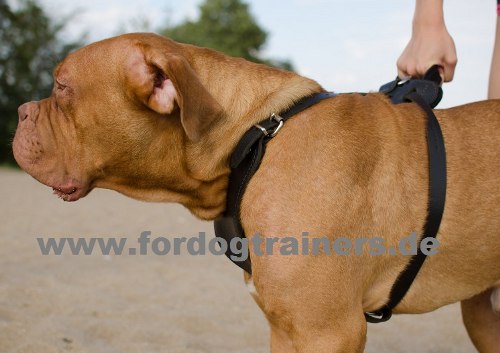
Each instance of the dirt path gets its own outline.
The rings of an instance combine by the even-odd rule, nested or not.
[[[111,353],[188,352],[246,353],[268,351],[268,328],[265,320],[243,284],[241,271],[223,257],[213,256],[166,255],[130,256],[41,255],[36,237],[125,237],[133,244],[142,231],[151,231],[153,237],[193,236],[204,230],[209,238],[213,237],[212,223],[197,221],[179,205],[151,204],[134,201],[111,191],[95,190],[87,197],[75,203],[64,203],[51,194],[51,190],[21,172],[0,169],[0,353],[44,353],[67,352]],[[367,348],[368,353],[475,352],[462,326],[458,305],[452,305],[427,315],[396,317],[386,324],[370,325]]]

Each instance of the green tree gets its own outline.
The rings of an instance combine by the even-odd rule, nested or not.
[[[280,61],[269,59],[265,59],[261,57],[261,51],[267,39],[267,33],[259,26],[249,10],[249,6],[243,0],[206,0],[200,6],[200,17],[195,21],[187,20],[180,24],[175,26],[170,26],[160,31],[162,34],[177,41],[205,47],[209,47],[232,56],[242,57],[248,60],[282,68],[292,70],[292,64],[288,61]]]
[[[33,0],[18,1],[15,10],[4,1],[0,0],[0,163],[14,163],[11,148],[11,142],[17,123],[17,107],[22,103],[32,100],[39,100],[49,95],[52,87],[52,71],[58,62],[70,51],[81,44],[76,42],[66,43],[60,39],[60,34],[66,22],[53,22],[40,6]]]

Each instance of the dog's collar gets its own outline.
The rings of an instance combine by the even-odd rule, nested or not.
[[[232,155],[230,160],[231,170],[228,188],[225,214],[214,222],[215,235],[226,240],[225,254],[235,264],[251,275],[251,264],[249,255],[245,261],[234,261],[241,256],[233,252],[229,245],[232,238],[244,238],[245,234],[240,221],[240,204],[246,187],[250,179],[257,170],[263,157],[266,145],[279,131],[285,122],[294,115],[325,99],[336,97],[335,93],[323,92],[307,97],[288,110],[278,115],[274,114],[269,118],[254,126],[243,136]],[[394,103],[413,102],[418,104],[425,112],[427,116],[427,139],[429,162],[429,198],[428,213],[423,233],[422,239],[437,236],[444,209],[446,190],[446,156],[444,142],[440,126],[431,108],[437,104],[443,95],[438,81],[439,73],[431,83],[421,79],[421,84],[410,81],[402,83],[397,78],[388,90],[386,84],[383,91]],[[389,320],[392,315],[392,311],[400,302],[406,294],[427,257],[418,246],[417,254],[412,257],[406,267],[399,275],[391,289],[388,302],[381,308],[373,312],[365,313],[365,319],[371,323],[377,323]],[[436,66],[430,70],[438,70]]]

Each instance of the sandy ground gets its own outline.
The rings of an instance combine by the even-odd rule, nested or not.
[[[150,230],[153,237],[195,236],[202,230],[213,238],[212,223],[198,221],[179,205],[149,204],[129,199],[112,191],[96,190],[77,203],[64,203],[51,194],[51,190],[21,172],[0,168],[0,353],[104,352],[108,353],[187,352],[268,352],[268,333],[267,323],[259,309],[248,294],[239,269],[222,256],[156,255],[141,256],[63,255],[41,256],[36,237],[127,237],[132,244],[142,231]],[[386,324],[370,325],[366,352],[420,352],[475,352],[462,325],[458,305],[452,305],[429,314],[414,316],[397,316]]]

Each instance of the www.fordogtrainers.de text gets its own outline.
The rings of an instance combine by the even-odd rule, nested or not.
[[[128,238],[106,237],[84,238],[62,237],[36,238],[42,255],[60,255],[68,253],[72,255],[91,255],[96,253],[104,255],[180,255],[184,253],[195,256],[210,254],[217,255],[224,255],[228,249],[232,252],[231,259],[235,261],[245,261],[248,257],[250,248],[254,256],[265,256],[278,254],[283,256],[302,255],[332,255],[345,256],[352,255],[359,256],[366,254],[371,256],[398,255],[414,256],[419,250],[425,255],[431,256],[438,253],[439,241],[435,238],[425,238],[419,241],[416,233],[412,232],[409,236],[401,238],[395,246],[387,246],[384,237],[362,237],[354,238],[344,237],[330,238],[326,236],[320,237],[311,237],[308,232],[303,232],[300,237],[285,236],[281,237],[264,237],[258,234],[254,235],[249,239],[236,237],[227,242],[224,238],[216,237],[208,239],[205,232],[199,232],[197,236],[189,237],[152,237],[150,231],[143,231],[137,239],[137,247],[127,247]]]

